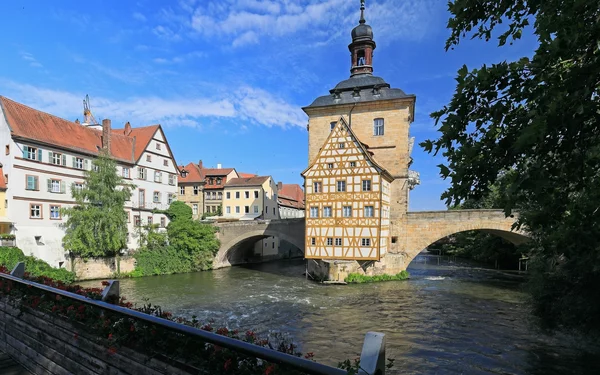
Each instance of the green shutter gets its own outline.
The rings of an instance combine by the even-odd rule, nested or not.
[[[83,163],[84,170],[87,170],[88,168],[88,161],[86,158]]]
[[[53,164],[53,152],[49,151],[48,153],[49,157],[49,163]]]
[[[39,190],[39,178],[36,176],[34,176],[34,190]]]
[[[60,191],[62,194],[66,193],[66,183],[65,181],[61,181],[60,184]]]
[[[37,158],[38,161],[42,161],[42,150],[40,149],[38,149],[38,153]]]
[[[27,158],[28,150],[28,146],[23,146],[23,158]]]
[[[76,162],[77,158],[76,157],[72,157],[72,164],[73,168],[76,168]]]
[[[62,165],[65,166],[66,166],[66,155],[63,154],[62,157]]]
[[[47,179],[47,186],[48,192],[51,192],[52,190],[52,181],[51,179]]]

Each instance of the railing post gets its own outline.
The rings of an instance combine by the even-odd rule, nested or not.
[[[384,375],[386,362],[385,350],[386,343],[385,334],[377,332],[367,332],[364,342],[360,359],[360,368],[358,374],[361,375]]]
[[[102,301],[106,301],[109,297],[116,296],[114,297],[119,298],[120,293],[119,290],[119,281],[117,280],[110,280],[109,283],[104,289],[101,295],[102,297]]]
[[[23,278],[25,271],[25,263],[23,262],[18,262],[13,269],[10,274],[11,275],[19,278]]]

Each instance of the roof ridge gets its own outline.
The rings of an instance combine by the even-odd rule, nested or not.
[[[80,125],[82,124],[78,124],[74,121],[68,120],[59,116],[50,113],[42,110],[37,109],[23,103],[18,102],[12,99],[8,98],[4,96],[0,96],[0,99],[6,100],[11,102],[17,105],[22,106],[34,111],[43,113],[52,117],[65,121],[72,123],[76,125]]]

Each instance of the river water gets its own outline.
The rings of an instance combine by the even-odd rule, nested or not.
[[[254,329],[260,332],[278,331],[289,333],[303,352],[314,352],[317,361],[332,365],[347,358],[353,359],[359,356],[366,331],[378,331],[387,334],[387,358],[395,358],[395,364],[389,374],[600,374],[600,360],[592,355],[583,355],[574,339],[566,337],[550,337],[535,330],[520,290],[521,277],[514,274],[452,263],[439,266],[417,262],[421,257],[408,268],[412,278],[407,281],[354,285],[323,285],[308,281],[302,276],[305,264],[302,260],[285,261],[197,273],[121,280],[121,293],[131,301],[140,304],[150,302],[176,314],[190,317],[195,314],[200,321],[231,328]]]

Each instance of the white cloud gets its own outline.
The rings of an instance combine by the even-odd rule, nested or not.
[[[24,51],[22,51],[21,53],[20,51],[21,58],[27,62],[32,67],[38,68],[42,68],[44,66],[36,60],[32,54]]]
[[[199,127],[208,119],[237,119],[254,125],[288,127],[298,126],[305,127],[306,119],[299,106],[293,105],[262,90],[249,87],[242,87],[230,96],[198,97],[161,98],[156,96],[134,97],[121,100],[91,96],[91,108],[97,120],[104,118],[110,118],[116,123],[129,121],[136,126],[160,123],[164,126],[182,126]],[[71,120],[82,117],[82,100],[85,94],[38,87],[32,85],[18,83],[8,80],[0,79],[0,84],[6,88],[6,96],[40,110]]]
[[[255,44],[258,43],[258,37],[254,31],[247,31],[238,37],[232,42],[232,46],[234,47],[238,47],[251,44]]]
[[[134,12],[132,16],[133,16],[133,18],[139,21],[144,22],[148,19],[142,14],[138,12]]]
[[[159,25],[152,29],[154,34],[161,38],[175,41],[181,39],[181,36],[177,33],[172,30],[168,27],[160,25]]]

